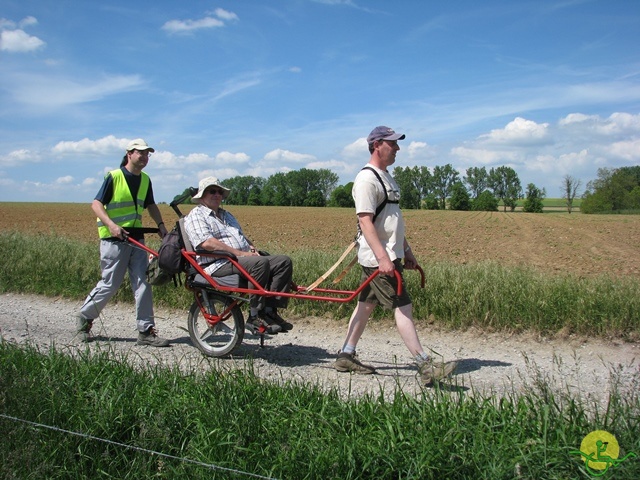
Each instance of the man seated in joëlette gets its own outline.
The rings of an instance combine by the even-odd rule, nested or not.
[[[221,185],[216,177],[208,177],[200,180],[198,191],[191,199],[198,204],[185,218],[184,227],[191,243],[195,248],[211,251],[224,251],[236,256],[240,265],[264,288],[269,291],[285,293],[290,291],[293,269],[292,260],[286,255],[260,255],[254,244],[244,233],[236,218],[220,206],[230,193],[229,189]],[[247,328],[254,332],[262,325],[268,334],[290,331],[294,326],[279,315],[278,308],[286,308],[289,297],[250,295],[250,315],[246,323]],[[198,262],[211,277],[221,277],[241,273],[230,260],[223,258],[214,259],[205,255],[196,257]]]

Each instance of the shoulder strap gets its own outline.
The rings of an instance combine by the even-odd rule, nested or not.
[[[363,170],[367,169],[374,173],[374,174],[380,183],[384,192],[385,198],[381,204],[377,207],[371,223],[375,223],[378,216],[382,211],[386,205],[389,201],[388,199],[388,195],[386,187],[381,177],[377,171],[373,167],[366,166],[361,169]]]

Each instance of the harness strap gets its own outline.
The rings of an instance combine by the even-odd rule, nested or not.
[[[385,185],[381,177],[377,171],[373,168],[368,166],[364,166],[362,170],[366,169],[371,171],[375,175],[382,187],[385,197],[383,201],[376,209],[376,211],[373,217],[372,221],[374,224],[378,216],[383,210],[387,203],[398,204],[400,201],[393,201],[389,200],[387,190]]]
[[[347,248],[335,264],[330,268],[314,282],[309,286],[305,289],[305,293],[309,293],[316,288],[337,268],[351,251],[358,243],[354,240]]]

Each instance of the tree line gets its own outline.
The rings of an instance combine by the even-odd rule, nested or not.
[[[530,182],[524,191],[519,178],[513,167],[503,166],[487,169],[483,167],[469,167],[463,176],[450,164],[429,168],[424,166],[395,167],[391,173],[401,190],[400,208],[407,209],[498,211],[500,204],[504,211],[514,211],[519,200],[524,199],[522,211],[541,214],[546,191]],[[232,205],[263,205],[268,206],[355,207],[351,193],[353,182],[338,186],[338,175],[327,169],[303,169],[280,172],[267,177],[237,176],[221,181],[231,191],[225,202]],[[581,211],[585,213],[636,209],[640,209],[640,166],[615,169],[599,169],[598,179],[590,182],[582,198]],[[567,211],[571,213],[581,182],[566,174],[562,180],[561,187]]]
[[[392,173],[402,192],[400,203],[400,207],[406,209],[443,209],[448,208],[456,210],[498,210],[498,206],[501,201],[504,209],[509,208],[512,212],[516,207],[516,202],[524,195],[517,173],[510,167],[504,166],[490,169],[473,167],[466,170],[467,175],[461,178],[459,172],[450,164],[443,166],[436,166],[431,170],[426,167],[395,167]],[[338,175],[326,169],[312,170],[304,169],[275,174],[266,179],[249,176],[238,176],[222,181],[224,185],[232,190],[226,201],[229,204],[250,205],[309,206],[355,207],[351,193],[353,182],[337,186]],[[526,211],[541,211],[545,191],[530,184],[527,189]]]
[[[633,166],[614,169],[602,168],[598,170],[597,179],[588,182],[581,205],[581,212],[586,213],[609,213],[636,212],[640,211],[640,166]]]

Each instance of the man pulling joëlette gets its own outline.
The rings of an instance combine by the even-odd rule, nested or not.
[[[358,260],[363,270],[362,277],[363,281],[378,269],[379,273],[360,294],[357,305],[351,317],[345,341],[333,367],[340,372],[353,372],[361,374],[375,374],[375,367],[361,363],[356,354],[356,346],[377,303],[393,311],[399,333],[418,366],[418,370],[424,383],[428,385],[451,374],[457,366],[455,362],[442,363],[434,361],[424,350],[419,340],[413,320],[412,303],[402,277],[403,268],[414,269],[419,266],[405,235],[405,223],[399,206],[400,194],[399,187],[387,169],[394,163],[399,149],[398,141],[406,137],[385,126],[373,128],[367,139],[370,155],[369,163],[357,174],[352,191],[361,234],[359,240]],[[397,281],[394,271],[400,272],[402,280],[402,293],[397,295]],[[381,212],[376,210],[383,205]]]

